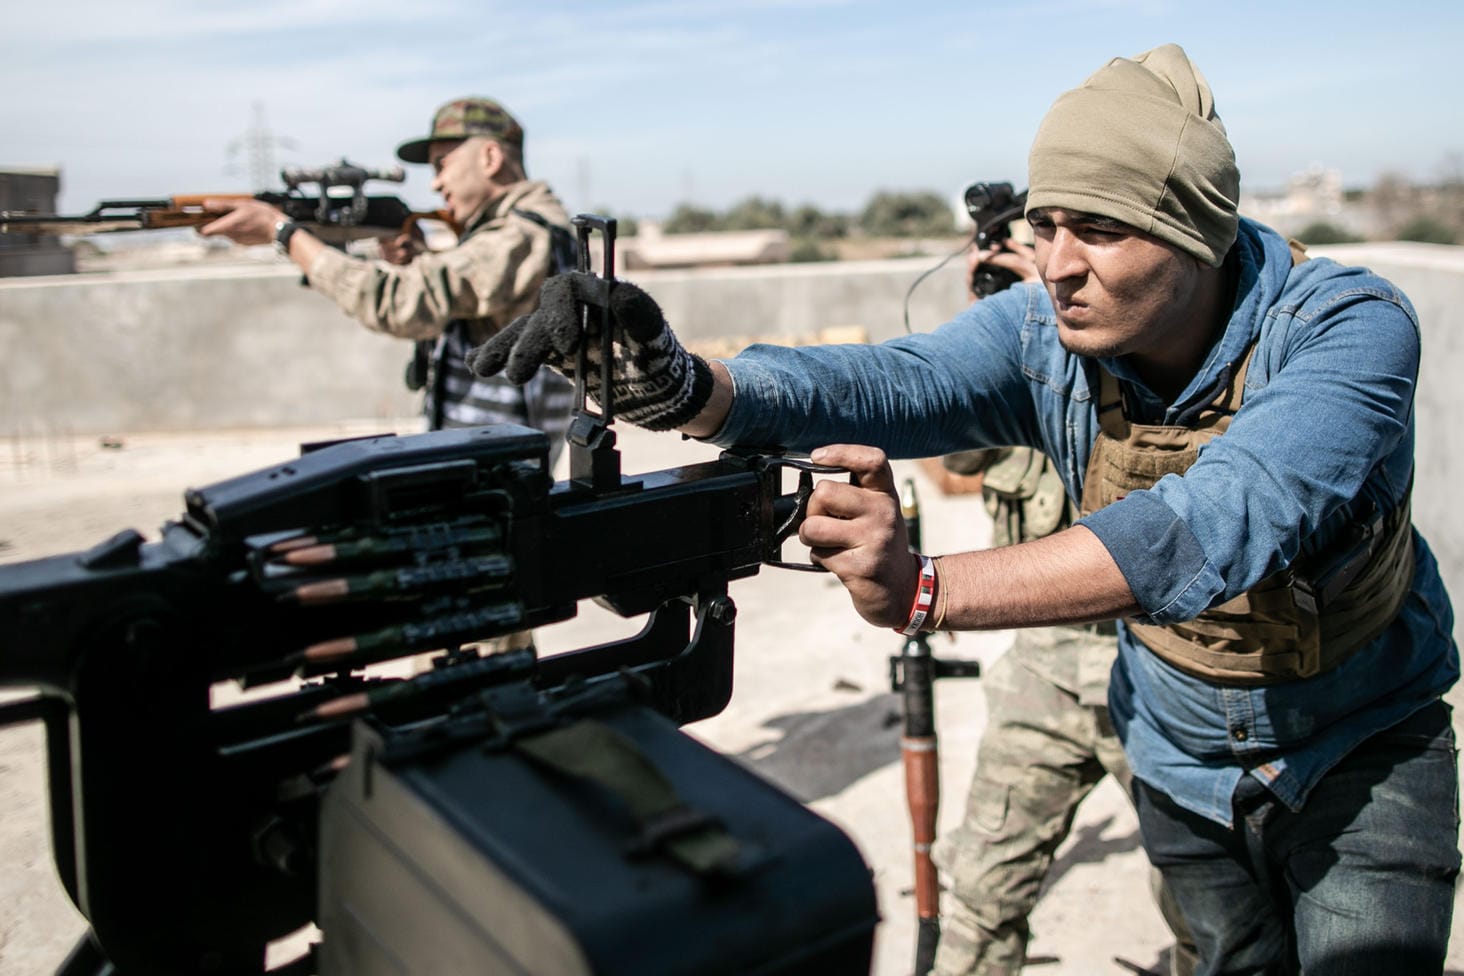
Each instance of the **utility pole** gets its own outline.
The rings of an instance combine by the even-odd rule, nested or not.
[[[263,101],[255,101],[253,105],[253,123],[243,134],[229,143],[227,153],[231,160],[235,160],[242,154],[245,158],[246,172],[254,192],[260,192],[273,188],[279,177],[275,154],[276,149],[293,150],[297,148],[293,139],[276,135],[266,124]],[[229,171],[238,172],[238,163],[231,162]]]

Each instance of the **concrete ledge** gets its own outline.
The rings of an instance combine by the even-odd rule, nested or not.
[[[208,265],[178,269],[41,277],[0,282],[0,343],[12,353],[0,367],[0,431],[15,433],[139,431],[285,426],[412,415],[420,402],[401,383],[411,344],[365,330],[323,297],[302,286],[294,267],[282,261],[263,265]],[[685,272],[638,272],[628,276],[653,292],[677,330],[688,341],[766,334],[807,335],[831,328],[862,325],[875,342],[902,332],[902,305],[907,289],[936,259],[917,258],[892,261],[817,264]],[[947,319],[965,302],[958,261],[921,283],[911,301],[911,326],[926,330]]]
[[[798,335],[831,328],[862,326],[872,342],[880,342],[904,333],[904,297],[920,276],[938,265],[940,256],[876,261],[841,262],[679,271],[636,271],[624,275],[652,293],[678,334],[691,340],[771,333]],[[962,260],[952,260],[920,283],[910,297],[909,316],[912,331],[929,331],[948,320],[967,303]]]
[[[0,424],[14,432],[90,432],[199,429],[326,423],[347,418],[400,417],[417,411],[401,380],[410,345],[365,331],[326,300],[301,286],[299,273],[274,265],[37,278],[0,283],[0,345],[13,352],[0,367]]]

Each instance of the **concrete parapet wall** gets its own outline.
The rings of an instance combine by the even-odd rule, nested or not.
[[[841,262],[683,271],[637,272],[625,276],[653,293],[676,332],[691,341],[767,335],[805,336],[822,330],[850,326],[864,327],[871,341],[882,341],[904,333],[904,297],[919,277],[936,266],[939,258],[911,258],[879,261]],[[949,319],[967,303],[962,258],[941,267],[918,285],[910,298],[909,319],[913,331],[928,331]]]
[[[406,416],[417,409],[400,382],[410,346],[366,331],[339,312],[333,304],[299,285],[300,275],[281,266],[234,267],[39,278],[0,282],[0,347],[10,351],[0,369],[0,427],[23,432],[105,432],[271,426],[328,422],[339,419]]]
[[[332,302],[300,285],[293,267],[282,263],[33,278],[0,282],[0,347],[10,351],[0,364],[0,431],[104,432],[275,426],[409,416],[419,411],[419,397],[406,391],[401,380],[411,343],[370,332],[343,315]],[[862,325],[874,340],[902,332],[902,299],[913,281],[936,262],[924,258],[881,262],[804,265],[688,272],[640,272],[633,276],[660,300],[669,319],[687,340],[774,335],[803,336],[834,326]],[[911,325],[920,330],[946,320],[964,301],[959,271],[954,262],[919,286],[912,300]]]

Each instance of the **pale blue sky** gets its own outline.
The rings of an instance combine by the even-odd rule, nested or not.
[[[663,215],[684,199],[718,209],[752,194],[839,210],[857,210],[877,189],[929,189],[952,196],[973,179],[1024,181],[1027,146],[1047,105],[1109,59],[1172,41],[1183,45],[1211,82],[1249,188],[1274,187],[1313,162],[1340,169],[1347,185],[1366,185],[1384,170],[1427,181],[1464,164],[1464,4],[1456,0],[1289,2],[1285,0],[1034,0],[1010,3],[849,0],[739,0],[606,2],[458,0],[58,0],[48,5],[10,0],[6,10],[7,57],[0,63],[0,166],[61,164],[64,208],[84,210],[101,198],[249,188],[244,168],[230,174],[226,147],[252,125],[254,104],[262,102],[270,128],[298,147],[277,155],[279,165],[319,165],[343,155],[370,167],[391,165],[398,142],[425,133],[432,109],[449,98],[474,92],[499,98],[523,121],[531,176],[550,181],[574,211],[606,206],[621,214]],[[426,168],[413,167],[401,194],[418,207],[436,205]]]

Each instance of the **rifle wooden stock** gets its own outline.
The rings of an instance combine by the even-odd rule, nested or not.
[[[254,198],[253,194],[235,193],[207,194],[181,194],[171,197],[167,207],[154,210],[144,209],[139,212],[143,229],[152,229],[174,227],[195,227],[202,226],[219,218],[222,214],[204,209],[205,202],[211,200],[243,202]]]
[[[437,221],[447,225],[455,235],[461,236],[463,228],[452,216],[449,211],[440,209],[432,211],[411,213],[401,226],[400,233],[421,240],[425,238],[425,233],[421,227],[421,222],[425,220]]]

